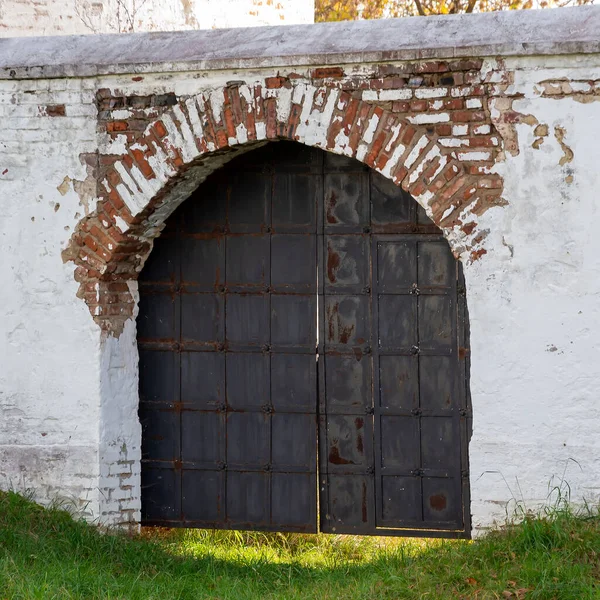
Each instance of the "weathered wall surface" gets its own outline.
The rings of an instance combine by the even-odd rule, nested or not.
[[[551,478],[565,471],[575,501],[600,497],[600,439],[597,434],[600,320],[600,241],[595,232],[600,176],[596,167],[596,143],[600,136],[600,54],[528,57],[361,62],[219,70],[0,81],[0,108],[5,126],[0,136],[0,187],[6,208],[0,229],[3,318],[0,322],[0,483],[1,487],[34,488],[40,500],[70,497],[106,522],[136,521],[139,516],[140,426],[137,418],[136,277],[164,218],[207,173],[227,159],[230,147],[247,148],[247,142],[285,137],[358,157],[410,188],[444,231],[465,266],[471,329],[471,380],[473,435],[469,449],[473,523],[479,529],[504,516],[517,499],[532,507],[545,500]],[[434,189],[442,157],[470,177],[448,195],[453,179]],[[241,113],[226,101],[245,86],[253,91],[252,110]],[[207,152],[203,168],[189,166],[201,153],[202,139]],[[408,124],[418,131],[399,149]],[[190,98],[200,120],[189,113]],[[477,205],[482,197],[493,197],[495,201]]]
[[[60,259],[61,248],[69,238],[76,222],[93,208],[92,196],[80,186],[87,173],[79,158],[79,153],[96,149],[96,124],[93,81],[79,80],[0,82],[0,114],[8,127],[0,133],[0,186],[4,215],[0,224],[1,255],[0,272],[5,284],[0,287],[2,314],[0,321],[1,358],[0,381],[0,484],[3,488],[34,489],[39,497],[49,499],[60,497],[98,511],[98,436],[100,413],[100,366],[99,361],[100,341],[97,329],[73,299],[72,269]],[[71,117],[52,116],[55,103],[66,106]]]
[[[510,59],[503,64],[513,82],[500,92],[509,99],[496,99],[495,106],[512,106],[501,120],[513,122],[501,127],[505,135],[505,160],[494,169],[503,176],[508,207],[485,214],[479,225],[490,229],[488,256],[466,268],[471,325],[472,365],[471,389],[474,409],[474,431],[470,448],[472,499],[476,525],[503,516],[502,500],[513,497],[531,507],[544,500],[551,486],[557,485],[562,475],[572,487],[573,499],[598,499],[600,492],[600,440],[598,433],[600,402],[594,386],[600,377],[600,368],[593,358],[599,351],[600,242],[593,223],[600,207],[600,174],[595,166],[594,151],[600,131],[600,62],[597,57],[555,57],[540,61],[533,59]]]
[[[54,35],[72,35],[100,33],[117,33],[137,31],[167,31],[310,23],[314,22],[314,0],[36,0],[0,0],[0,37]]]

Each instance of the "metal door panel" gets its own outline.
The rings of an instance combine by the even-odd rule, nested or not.
[[[181,275],[182,281],[188,291],[199,292],[215,292],[223,282],[225,262],[224,241],[219,237],[213,237],[200,239],[189,237],[180,239],[181,265]]]
[[[413,355],[379,355],[379,406],[382,414],[410,414],[414,410],[419,408],[419,379],[418,358]]]
[[[417,282],[417,244],[413,241],[400,241],[398,242],[384,242],[377,244],[377,258],[378,292],[383,293],[391,294],[398,293],[406,293],[410,291]]]
[[[380,416],[381,429],[380,438],[381,450],[381,466],[386,472],[407,474],[420,467],[420,455],[419,448],[420,442],[419,419],[412,416],[386,416]]]
[[[451,351],[453,343],[455,346],[454,326],[456,309],[454,300],[450,296],[438,295],[427,296],[421,295],[418,302],[419,346],[422,351],[429,350],[442,350]]]
[[[317,493],[314,474],[309,473],[273,473],[271,477],[271,523],[276,523],[289,530],[296,531],[306,531],[306,524],[316,522]]]
[[[429,474],[433,475],[435,470],[439,476],[448,476],[453,472],[460,472],[460,451],[455,441],[457,437],[456,424],[454,417],[421,417],[421,446],[422,468]]]
[[[181,460],[184,464],[190,462],[197,463],[197,467],[213,468],[224,459],[225,425],[224,420],[220,414],[214,412],[184,411],[181,416]]]
[[[223,230],[226,224],[226,215],[229,178],[216,172],[215,177],[210,178],[201,185],[185,203],[185,207],[180,209],[167,220],[165,231],[171,226],[173,232],[180,231],[184,236],[209,233],[216,234]]]
[[[277,470],[284,470],[290,472],[313,472],[316,465],[314,450],[316,443],[316,436],[315,417],[309,414],[277,413],[272,414],[272,438],[271,443],[272,469]]]
[[[181,352],[180,358],[181,364],[180,368],[181,376],[181,401],[184,407],[198,409],[216,409],[225,402],[225,357],[224,353],[208,352]],[[162,369],[157,370],[159,378]]]
[[[316,345],[316,294],[311,296],[295,295],[271,295],[271,346],[277,350],[293,350],[314,352]]]
[[[143,340],[168,341],[173,341],[177,333],[177,317],[178,303],[170,293],[148,292],[140,297],[139,309],[141,317],[137,321],[138,337]]]
[[[443,528],[448,527],[458,529],[463,528],[463,512],[460,500],[461,496],[459,478],[442,478],[424,477],[422,482],[424,503],[423,501],[423,517],[425,522],[429,522],[438,527]]]
[[[178,355],[170,351],[150,350],[139,348],[139,374],[140,380],[139,393],[140,403],[153,402],[175,403],[179,396],[179,372]]]
[[[325,299],[325,346],[327,350],[350,351],[354,348],[360,349],[366,345],[370,345],[370,300],[368,296],[346,295],[327,295]]]
[[[351,172],[325,173],[324,182],[325,226],[327,232],[361,232],[364,227],[369,225],[369,206],[368,193],[369,179],[368,172]]]
[[[269,343],[269,298],[266,294],[254,295],[228,294],[226,304],[226,325],[228,350],[238,350],[251,349]]]
[[[196,526],[204,526],[209,527],[223,519],[225,515],[224,508],[222,504],[224,483],[224,471],[219,471],[184,469],[182,473],[182,520]]]
[[[327,262],[326,269],[325,285],[326,293],[366,293],[370,283],[369,242],[368,236],[362,235],[332,235],[326,236],[326,258]]]
[[[316,239],[314,235],[296,235],[292,234],[280,235],[272,234],[271,239],[271,284],[273,292],[309,292],[314,294],[316,289],[316,280],[315,276],[316,264]]]
[[[414,225],[415,204],[414,200],[391,180],[375,171],[371,171],[370,193],[371,207],[371,220],[374,231],[381,232],[405,231]]]
[[[423,521],[421,494],[421,481],[419,477],[409,476],[386,476],[382,477],[381,487],[382,505],[381,517],[379,523],[382,526],[392,527],[413,526]]]
[[[140,408],[139,415],[141,425],[144,431],[144,442],[142,445],[142,457],[147,460],[158,461],[169,461],[174,456],[179,455],[180,424],[178,412],[172,408],[164,406],[155,407],[144,403]]]
[[[228,521],[231,526],[248,529],[260,528],[268,526],[270,521],[270,483],[268,474],[257,472],[241,472],[233,470],[227,470],[227,511]]]
[[[275,411],[314,413],[316,409],[315,402],[315,393],[317,382],[316,363],[315,356],[312,352],[308,354],[271,354],[271,401]]]
[[[260,353],[232,353],[226,353],[226,372],[227,400],[229,409],[242,411],[250,409],[259,410],[264,406],[269,404],[269,393],[270,363],[268,355]]]
[[[350,534],[373,533],[373,526],[375,514],[374,507],[374,483],[372,475],[338,474],[331,474],[328,478],[329,495],[330,499],[327,512],[321,523],[322,531],[330,533],[343,533]]]
[[[231,469],[256,470],[270,463],[270,438],[269,434],[270,426],[270,415],[257,412],[230,412],[227,416],[227,466]]]
[[[146,283],[171,284],[176,280],[179,264],[178,255],[179,249],[178,240],[167,236],[165,237],[159,237],[154,243],[153,250],[148,257],[144,265],[144,279]]]
[[[418,243],[418,276],[419,288],[424,291],[447,288],[453,288],[456,284],[456,261],[452,255],[448,250],[447,242],[442,239],[438,241],[430,241],[426,242],[422,241]]]
[[[249,292],[264,291],[270,283],[270,236],[260,235],[232,235],[227,237],[226,244],[226,287],[229,292]]]
[[[310,233],[316,233],[316,217],[318,197],[322,185],[320,174],[308,173],[296,173],[276,172],[274,176],[274,189],[272,205],[272,220],[273,230],[278,233],[290,233],[299,232],[303,234]]]
[[[142,469],[141,478],[141,488],[145,491],[142,512],[142,518],[148,524],[169,523],[179,518],[181,513],[180,472],[167,468],[148,468]]]
[[[250,170],[246,170],[233,176],[230,181],[227,192],[228,202],[227,221],[230,233],[255,233],[264,232],[269,225],[270,219],[271,191],[272,181],[270,174]]]
[[[352,413],[365,414],[366,409],[370,407],[370,401],[372,385],[372,370],[370,356],[357,356],[353,354],[348,356],[329,354],[325,358],[325,382],[328,414],[341,414]]]
[[[421,407],[424,414],[439,415],[450,414],[458,408],[460,409],[459,394],[457,387],[458,379],[457,358],[455,354],[445,356],[419,356],[419,382]]]
[[[181,307],[181,326],[182,332],[181,337],[183,342],[190,342],[205,345],[216,346],[224,340],[224,299],[222,295],[204,293],[184,293],[180,295]]]
[[[340,415],[332,414],[328,416],[327,429],[326,448],[328,459],[328,466],[329,472],[334,473],[342,471],[348,473],[361,473],[371,469],[373,461],[373,420],[371,415]]]
[[[415,296],[409,295],[380,295],[378,301],[378,310],[379,344],[380,348],[409,350],[418,346],[417,321],[417,300]]]

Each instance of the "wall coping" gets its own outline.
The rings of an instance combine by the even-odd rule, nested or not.
[[[263,68],[473,57],[587,54],[600,52],[600,5],[568,8],[514,11],[464,15],[455,15],[284,26],[172,32],[67,36],[6,38],[0,39],[0,79],[27,79],[95,76],[99,75]]]

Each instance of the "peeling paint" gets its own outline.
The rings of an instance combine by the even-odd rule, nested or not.
[[[562,127],[558,125],[554,127],[554,134],[564,153],[564,154],[559,161],[559,165],[562,166],[572,161],[574,156],[572,149],[563,141],[566,136],[566,130]]]

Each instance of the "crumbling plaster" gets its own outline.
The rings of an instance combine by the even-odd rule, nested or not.
[[[544,501],[550,488],[560,482],[564,470],[574,501],[597,500],[599,496],[600,448],[598,433],[600,405],[595,387],[600,375],[600,369],[593,357],[598,355],[600,265],[594,221],[598,215],[600,175],[596,166],[595,147],[600,131],[600,115],[597,101],[585,104],[571,97],[540,97],[541,81],[556,77],[560,71],[569,78],[598,82],[600,73],[595,60],[584,66],[579,58],[574,66],[564,60],[550,61],[541,68],[532,60],[506,61],[506,67],[515,73],[513,110],[532,117],[531,122],[515,124],[517,146],[495,169],[503,176],[508,207],[483,214],[479,225],[491,231],[488,239],[489,257],[465,268],[471,328],[471,388],[474,410],[474,427],[470,447],[472,506],[475,527],[503,516],[503,505],[493,498],[509,500],[509,517],[517,500],[532,508]],[[537,123],[547,125],[550,132],[540,147],[535,147]],[[572,148],[573,156],[566,162],[563,143]],[[551,132],[564,130],[564,143]]]
[[[532,508],[545,500],[551,478],[565,472],[574,501],[595,500],[600,496],[599,406],[595,387],[600,375],[596,358],[599,348],[600,242],[595,234],[599,183],[595,157],[600,131],[600,56],[592,54],[491,58],[485,61],[480,75],[498,83],[490,103],[490,115],[501,135],[500,155],[492,170],[502,178],[504,205],[491,208],[477,218],[477,227],[486,233],[484,254],[474,261],[463,255],[471,329],[471,390],[474,419],[469,452],[473,524],[477,532],[510,514],[516,500]],[[140,430],[137,415],[137,354],[134,318],[127,319],[119,337],[100,331],[77,292],[72,263],[60,260],[77,224],[94,210],[96,201],[81,189],[90,172],[79,156],[124,152],[125,140],[99,132],[94,101],[97,89],[121,90],[130,95],[174,93],[178,97],[213,89],[235,80],[255,80],[278,74],[271,69],[235,69],[223,71],[129,75],[105,75],[87,79],[38,79],[0,82],[1,108],[8,126],[0,135],[0,185],[8,206],[0,230],[3,253],[0,294],[6,317],[1,322],[4,368],[0,373],[0,486],[33,489],[42,501],[67,496],[107,524],[139,519]],[[67,119],[38,115],[38,104],[65,104]],[[360,74],[374,67],[359,63],[342,67]],[[578,82],[554,94],[552,81]],[[129,282],[129,293],[137,299],[136,282]]]

